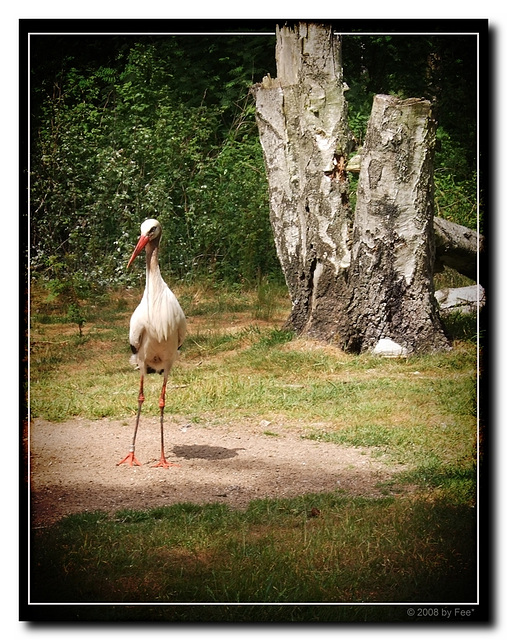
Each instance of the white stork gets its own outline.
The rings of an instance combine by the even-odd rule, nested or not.
[[[160,272],[158,257],[159,244],[162,231],[160,223],[154,219],[148,219],[141,224],[141,235],[128,263],[127,269],[144,248],[146,249],[146,284],[142,300],[131,317],[129,339],[132,351],[131,363],[138,366],[140,373],[140,385],[138,399],[138,409],[133,439],[129,454],[117,464],[127,463],[131,466],[140,464],[135,456],[135,443],[141,410],[144,399],[143,384],[145,375],[157,372],[164,375],[159,404],[160,409],[161,453],[160,461],[154,466],[167,468],[173,465],[166,460],[164,452],[163,419],[167,379],[170,371],[176,359],[178,350],[184,339],[186,331],[186,320],[177,298],[164,281]]]

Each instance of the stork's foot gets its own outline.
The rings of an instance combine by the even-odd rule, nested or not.
[[[117,466],[122,465],[120,464],[126,463],[130,465],[128,466],[142,466],[140,462],[137,459],[134,454],[135,453],[131,451],[127,456],[118,463],[117,462]]]
[[[176,463],[168,462],[164,455],[162,454],[160,459],[158,463],[153,466],[153,468],[162,467],[164,468],[168,468],[174,466],[179,467],[180,465]]]

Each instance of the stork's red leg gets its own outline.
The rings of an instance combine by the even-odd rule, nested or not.
[[[164,376],[163,387],[162,385],[161,395],[159,400],[160,414],[161,440],[161,456],[159,462],[153,467],[160,467],[167,468],[171,466],[180,466],[174,463],[168,462],[165,457],[164,448],[163,418],[165,403],[166,386],[167,382],[167,376]]]
[[[135,465],[137,466],[141,466],[141,463],[137,459],[134,454],[136,437],[138,428],[142,405],[144,401],[144,394],[143,387],[144,377],[145,376],[141,375],[140,382],[140,386],[138,398],[138,410],[137,414],[135,427],[132,444],[130,448],[129,454],[116,465],[118,466],[124,463],[127,463],[131,466]]]

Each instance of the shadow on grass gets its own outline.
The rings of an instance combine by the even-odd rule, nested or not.
[[[29,619],[87,620],[91,621],[268,622],[407,621],[406,608],[395,603],[472,602],[476,600],[476,509],[442,499],[392,498],[378,499],[352,498],[330,494],[317,494],[293,499],[254,501],[243,513],[218,504],[204,505],[181,504],[133,514],[111,518],[100,512],[71,516],[48,528],[33,533],[31,555],[31,600],[34,605],[54,603],[54,607],[32,606]],[[310,504],[319,516],[309,517]],[[388,605],[381,608],[369,606],[376,603]]]

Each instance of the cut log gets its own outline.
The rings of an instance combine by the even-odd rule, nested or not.
[[[475,231],[436,216],[434,222],[436,253],[434,272],[443,271],[445,265],[477,282],[477,269],[478,253],[482,252],[484,244],[484,237]]]
[[[486,302],[486,298],[484,288],[480,285],[471,285],[473,286],[454,288],[446,288],[436,291],[435,297],[439,305],[441,314],[447,314],[458,311],[464,314],[469,314],[476,313],[482,309]]]

